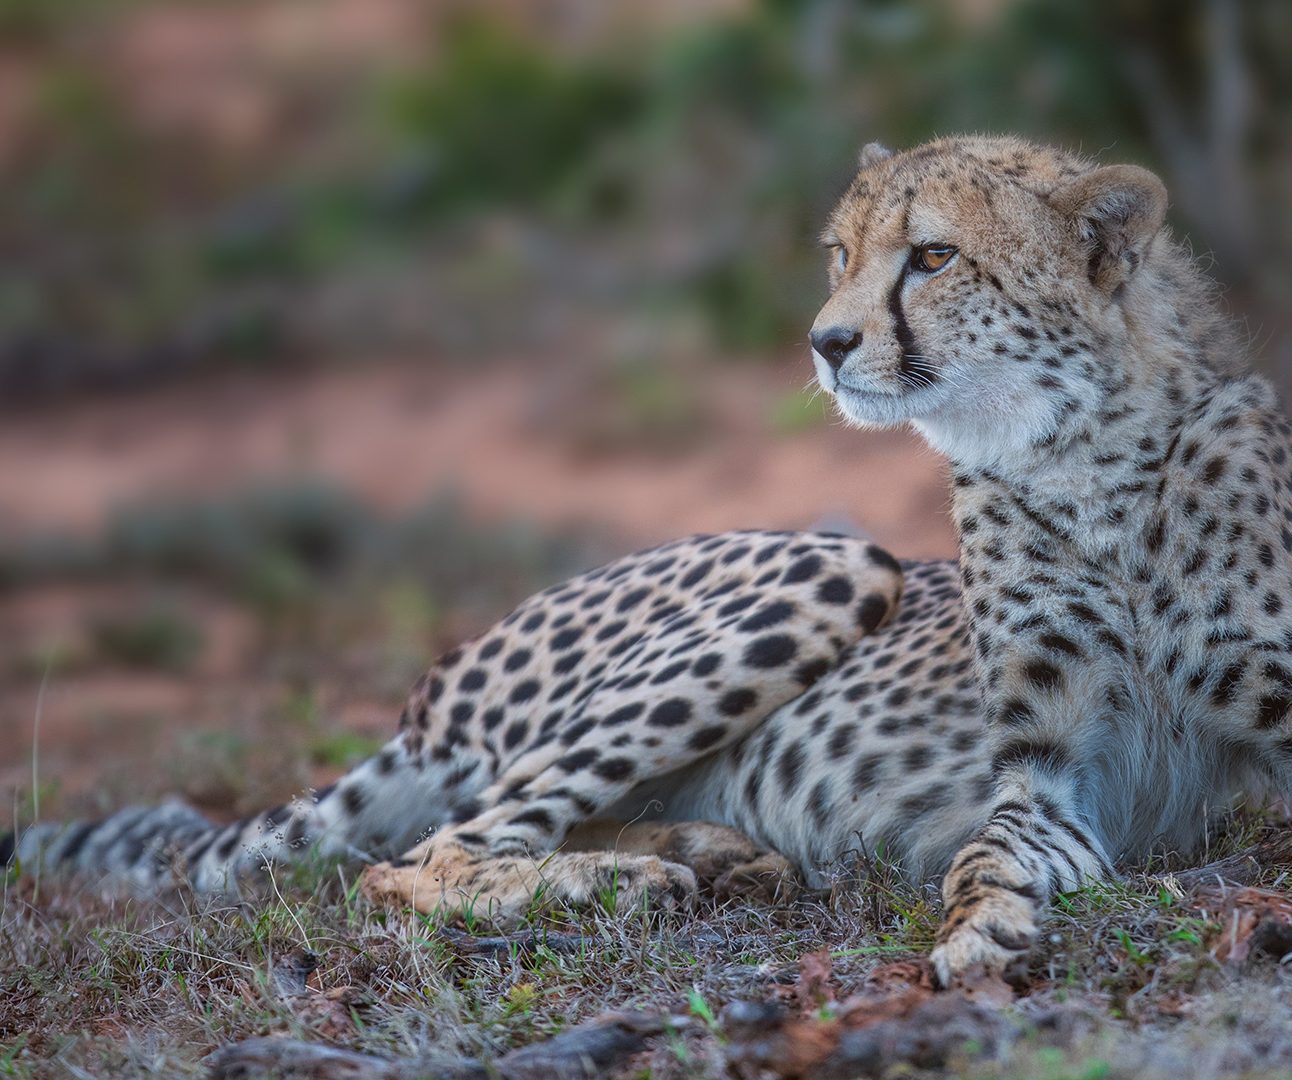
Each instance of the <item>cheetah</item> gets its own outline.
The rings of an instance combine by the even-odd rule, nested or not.
[[[948,460],[959,561],[901,563],[865,540],[818,533],[739,532],[674,541],[549,588],[437,663],[414,687],[392,742],[333,786],[229,825],[213,825],[182,803],[124,810],[100,822],[35,826],[6,841],[4,855],[152,887],[181,875],[203,890],[226,890],[238,877],[315,850],[365,861],[364,892],[377,901],[504,921],[524,911],[537,891],[577,904],[614,892],[678,905],[702,886],[723,894],[762,888],[791,868],[812,882],[860,837],[918,881],[941,881],[945,910],[932,961],[944,985],[979,967],[998,972],[1028,953],[1050,899],[1161,849],[1195,849],[1214,810],[1245,794],[1288,791],[1292,777],[1292,500],[1288,427],[1269,384],[1252,373],[1211,285],[1163,225],[1168,195],[1156,175],[1005,137],[947,137],[897,154],[871,143],[824,233],[831,291],[810,332],[815,377],[845,419],[860,427],[911,426]]]

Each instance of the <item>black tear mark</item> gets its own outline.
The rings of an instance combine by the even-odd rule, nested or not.
[[[900,353],[899,370],[903,377],[920,381],[927,385],[940,380],[937,373],[928,369],[926,365],[916,366],[911,360],[921,355],[916,341],[904,314],[901,299],[901,293],[910,270],[910,264],[907,263],[890,291],[888,298],[888,307],[893,320],[894,334],[898,344]]]

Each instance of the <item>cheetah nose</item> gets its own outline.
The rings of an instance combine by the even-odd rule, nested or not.
[[[827,361],[834,370],[839,370],[852,350],[862,343],[862,332],[835,328],[822,331],[814,331],[809,335],[813,349]]]

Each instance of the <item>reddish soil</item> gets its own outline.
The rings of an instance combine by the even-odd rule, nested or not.
[[[273,479],[324,477],[361,494],[382,510],[407,510],[446,486],[458,490],[482,518],[518,517],[549,526],[591,523],[610,526],[632,544],[654,542],[687,532],[753,526],[804,528],[825,518],[849,518],[898,553],[936,558],[954,551],[953,535],[942,515],[946,492],[937,459],[916,439],[903,433],[858,433],[831,420],[794,434],[775,433],[771,418],[779,402],[801,385],[801,369],[732,366],[699,372],[696,395],[704,404],[704,427],[673,453],[650,448],[590,454],[578,430],[599,403],[582,395],[576,381],[554,386],[552,373],[536,362],[469,372],[414,365],[327,371],[310,377],[227,377],[110,401],[96,400],[9,417],[0,432],[0,513],[12,528],[94,528],[116,504],[231,490]]]

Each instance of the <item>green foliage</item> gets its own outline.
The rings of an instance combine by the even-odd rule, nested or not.
[[[159,605],[141,611],[100,616],[91,623],[91,634],[96,654],[107,661],[126,667],[181,672],[186,671],[198,657],[204,645],[204,636],[198,624],[169,606]]]
[[[810,388],[787,394],[774,404],[769,420],[772,430],[779,434],[794,435],[821,425],[830,415],[829,405],[818,390]]]
[[[131,0],[0,0],[0,41],[15,44],[41,40],[51,34],[66,27],[69,23],[110,9],[114,6],[122,6]]]
[[[307,482],[253,489],[231,498],[155,503],[122,508],[112,516],[103,543],[103,558],[108,563],[129,568],[141,567],[162,575],[209,577],[253,583],[260,577],[287,577],[298,571],[319,576],[356,557],[363,544],[370,513],[352,499],[326,484]],[[279,559],[292,569],[266,568],[265,562]],[[269,589],[292,586],[270,584]]]
[[[425,210],[440,213],[464,207],[539,200],[554,191],[612,131],[633,122],[643,106],[641,87],[620,73],[592,62],[572,64],[553,58],[492,24],[468,19],[453,26],[441,47],[441,60],[395,82],[388,92],[387,108],[398,135],[423,150],[433,165],[425,177],[419,201]]]
[[[334,94],[323,121],[335,127],[340,152],[316,160],[290,139],[252,168],[230,170],[220,149],[155,137],[133,118],[118,85],[76,50],[74,29],[91,14],[108,21],[135,0],[0,0],[0,31],[33,32],[43,41],[36,112],[40,134],[10,168],[0,230],[17,238],[21,272],[0,270],[0,383],[47,388],[84,381],[152,378],[210,360],[264,362],[318,349],[298,309],[322,281],[344,289],[387,260],[454,269],[501,216],[543,235],[549,249],[512,282],[489,285],[490,309],[508,309],[556,281],[593,251],[624,274],[623,295],[657,302],[659,318],[688,319],[699,309],[719,350],[744,353],[797,340],[819,297],[823,277],[810,241],[863,140],[879,137],[901,145],[953,130],[1014,131],[1154,164],[1155,151],[1198,133],[1163,129],[1162,92],[1183,116],[1207,116],[1211,40],[1200,1],[1022,0],[996,5],[767,0],[647,36],[565,51],[479,12],[443,21],[420,59],[393,72],[374,65]],[[1242,6],[1254,107],[1252,154],[1275,165],[1285,141],[1273,103],[1288,90],[1274,45],[1287,21],[1272,0]],[[683,255],[652,266],[643,242],[666,230],[683,237]],[[460,299],[452,286],[432,294],[427,333]],[[361,312],[343,338],[363,344],[375,321]],[[518,264],[537,258],[520,243],[505,242]],[[1143,77],[1156,70],[1163,77],[1157,95],[1145,94]],[[1271,207],[1276,232],[1287,209]]]
[[[348,768],[373,755],[382,745],[381,739],[347,729],[339,729],[332,732],[321,734],[312,740],[308,749],[312,764],[340,768]]]

